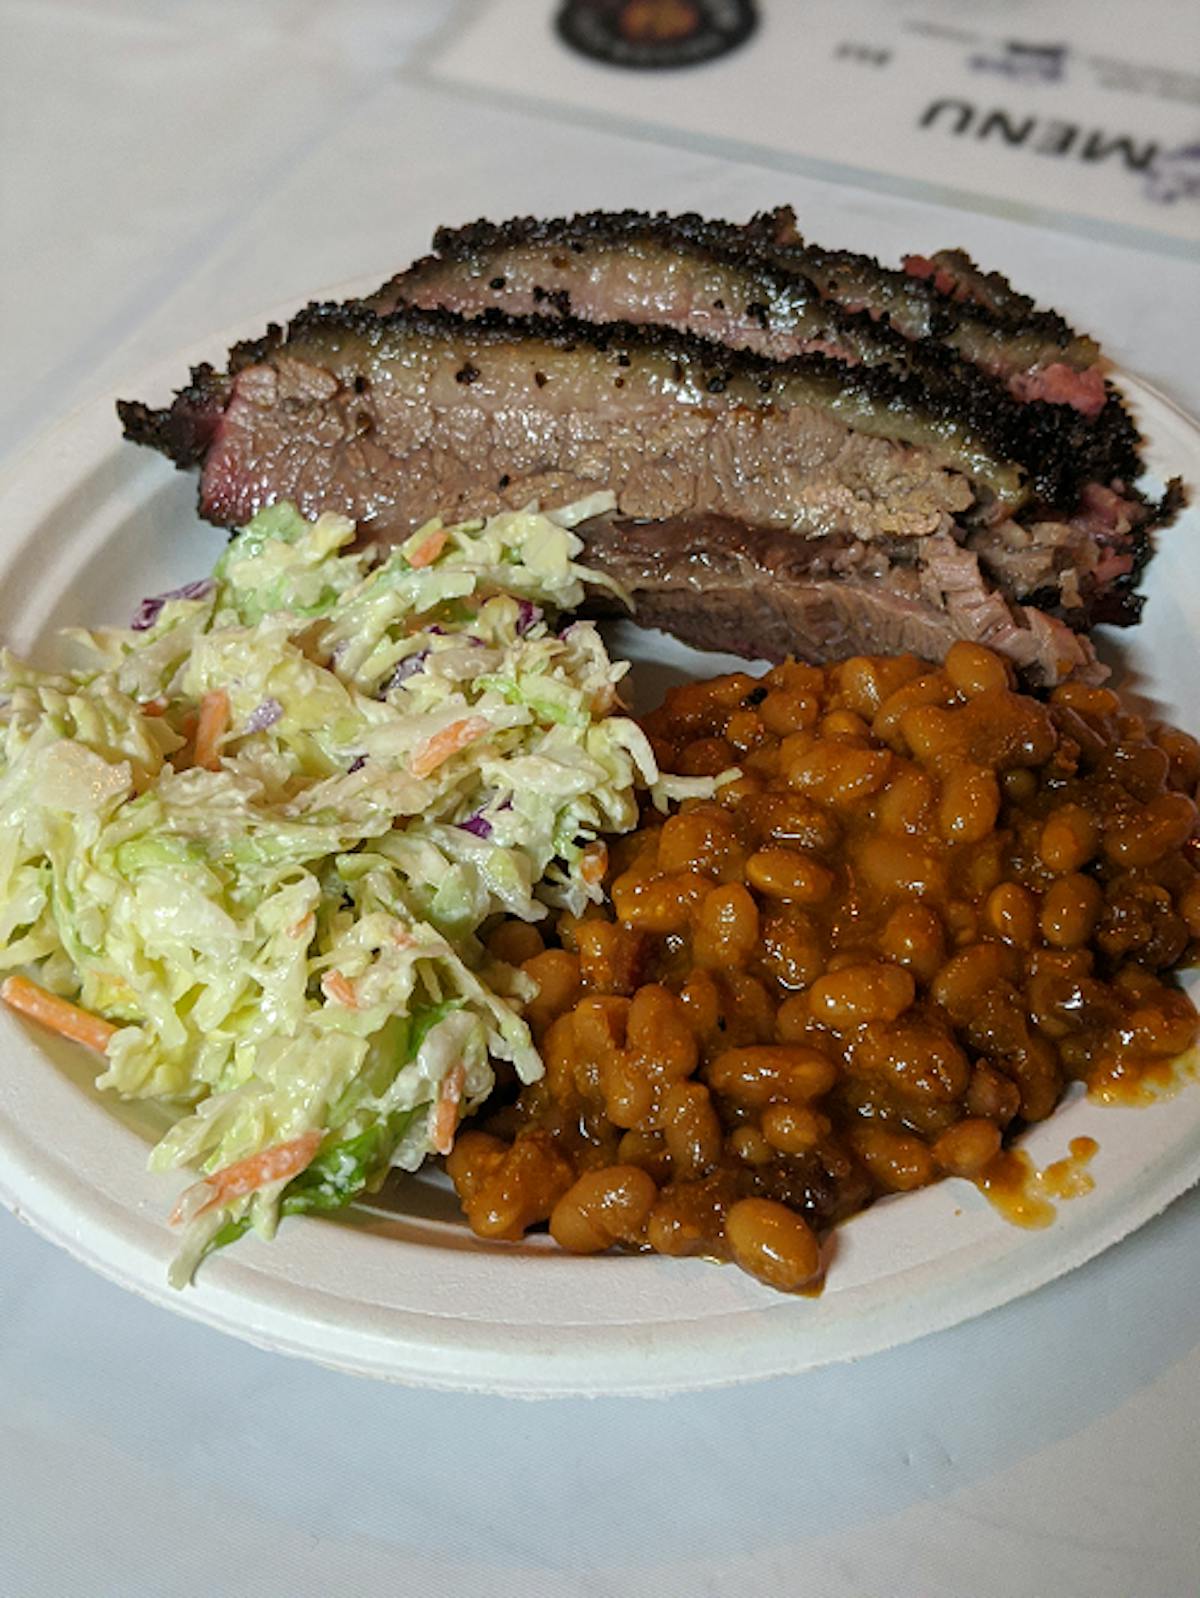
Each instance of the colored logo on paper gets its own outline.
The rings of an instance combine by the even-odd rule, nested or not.
[[[661,70],[702,64],[732,52],[749,38],[759,22],[754,0],[564,0],[556,20],[558,35],[567,45],[594,60],[634,70]]]

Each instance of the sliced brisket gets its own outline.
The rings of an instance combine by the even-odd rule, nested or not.
[[[626,211],[547,220],[524,218],[437,231],[433,254],[387,283],[368,303],[383,312],[404,300],[476,315],[492,305],[519,314],[535,309],[601,322],[619,317],[679,327],[725,344],[785,359],[815,349],[851,364],[880,364],[910,372],[928,394],[939,394],[961,413],[1002,417],[1006,445],[1023,463],[1042,504],[999,530],[986,518],[971,538],[1002,590],[1019,599],[1031,598],[1081,627],[1093,619],[1133,622],[1141,609],[1133,589],[1150,548],[1147,533],[1156,513],[1126,486],[1141,471],[1136,430],[1115,390],[1107,389],[1099,366],[1072,367],[1056,357],[1095,361],[1096,345],[1077,336],[1055,312],[1043,312],[997,273],[984,273],[959,250],[908,259],[906,272],[891,272],[865,257],[807,247],[796,238],[791,212],[770,213],[745,226]],[[821,293],[816,278],[830,291],[851,280],[855,297],[872,288],[867,310],[851,309]],[[1086,507],[1104,499],[1121,504],[1120,526],[1105,529]],[[971,339],[988,372],[959,355],[953,339]],[[1008,349],[1016,365],[1006,382],[989,373],[1005,367],[997,352]],[[889,305],[912,337],[895,330]]]
[[[807,274],[827,296],[842,305],[866,310],[912,340],[935,339],[954,348],[968,361],[1004,379],[1018,399],[1041,398],[1076,408],[1091,418],[1099,414],[1112,396],[1105,384],[1100,349],[1092,338],[1078,333],[1056,312],[1038,308],[1030,298],[1016,291],[1000,273],[982,273],[962,251],[943,251],[930,258],[910,254],[903,270],[889,269],[870,257],[855,252],[823,249],[802,240],[789,207],[755,217],[749,227],[780,260]],[[1051,368],[1059,375],[1059,385],[1039,381]],[[1075,374],[1074,384],[1062,374]]]
[[[790,655],[816,664],[858,653],[911,653],[937,661],[959,638],[980,642],[1011,657],[1032,685],[1050,685],[1073,673],[1091,681],[1105,677],[1089,641],[1043,612],[1010,604],[985,581],[975,557],[943,533],[907,546],[892,539],[868,545],[843,537],[807,540],[714,517],[681,518],[647,524],[617,518],[596,518],[578,528],[586,547],[585,558],[615,577],[630,596],[638,622],[667,631],[698,647],[778,661]],[[593,602],[593,613],[613,613],[621,607],[603,592]]]
[[[1127,485],[1137,467],[1136,438],[1114,395],[1094,422],[1069,405],[1022,402],[962,358],[963,338],[987,332],[1008,380],[1026,337],[1083,360],[1076,335],[990,284],[935,282],[796,243],[785,212],[740,227],[622,213],[551,223],[482,224],[437,238],[438,252],[365,302],[310,306],[289,324],[232,350],[227,371],[201,365],[168,408],[121,403],[125,435],[201,472],[200,509],[209,520],[236,527],[268,503],[289,498],[307,513],[340,509],[380,542],[399,540],[434,513],[455,519],[538,502],[548,509],[608,489],[618,511],[586,529],[590,558],[624,582],[644,619],[701,645],[778,658],[899,649],[937,658],[959,637],[1000,648],[1036,683],[1103,673],[1080,630],[1095,620],[1133,621],[1152,510]]]
[[[857,263],[853,296],[842,303],[824,292],[841,280],[822,252],[779,244],[758,222],[747,227],[627,211],[553,219],[517,218],[498,225],[483,221],[435,234],[434,253],[393,279],[366,303],[384,315],[404,301],[476,315],[492,306],[514,315],[559,313],[599,323],[623,320],[671,325],[730,346],[783,358],[816,350],[854,364],[884,365],[913,374],[928,394],[941,395],[962,414],[990,414],[1004,433],[1007,448],[1025,467],[1035,490],[1053,504],[1086,481],[1132,480],[1139,472],[1137,432],[1117,396],[1099,380],[1099,402],[1083,412],[1059,402],[1062,379],[1028,360],[1019,332],[1011,334],[1023,352],[1011,373],[997,354],[1009,335],[997,314],[945,306],[928,285],[902,272],[889,273],[864,257],[835,257]],[[986,321],[983,357],[966,359],[950,336]],[[922,313],[891,324],[890,304],[919,300]],[[1043,341],[1061,322],[1048,312],[1036,326]],[[875,300],[857,301],[867,276],[876,284]]]
[[[235,352],[229,377],[202,370],[166,412],[123,406],[127,436],[163,449],[178,463],[202,463],[201,510],[212,521],[238,525],[270,498],[291,497],[304,509],[340,508],[384,537],[401,537],[435,510],[451,515],[486,513],[538,499],[551,506],[609,488],[625,515],[654,520],[701,510],[806,534],[927,536],[972,507],[980,481],[996,506],[1025,499],[1021,470],[958,416],[931,405],[913,380],[884,368],[853,369],[815,353],[778,364],[746,352],[735,353],[669,330],[488,317],[469,322],[447,313],[404,308],[380,318],[360,307],[320,306],[305,311],[283,332]]]

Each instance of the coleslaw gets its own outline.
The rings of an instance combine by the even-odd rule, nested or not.
[[[131,628],[71,632],[72,668],[47,672],[0,653],[0,967],[9,1004],[95,1047],[105,1058],[99,1086],[168,1106],[174,1122],[150,1155],[152,1168],[199,1171],[172,1218],[184,1229],[171,1280],[184,1285],[204,1255],[252,1229],[269,1238],[282,1215],[335,1209],[450,1146],[458,1120],[487,1098],[500,1059],[528,1083],[543,1070],[519,1007],[533,991],[528,977],[488,957],[480,930],[502,913],[536,922],[552,904],[577,913],[600,895],[602,836],[637,824],[639,787],[660,803],[713,787],[706,779],[661,777],[645,734],[620,711],[616,688],[627,667],[611,661],[592,623],[556,624],[600,578],[575,562],[583,546],[571,527],[611,505],[600,495],[562,511],[525,510],[447,527],[435,519],[385,556],[352,548],[356,527],[337,514],[307,521],[288,503],[265,509],[231,541],[210,579],[144,602]]]

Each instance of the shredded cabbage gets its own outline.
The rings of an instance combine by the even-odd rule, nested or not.
[[[554,618],[580,604],[585,574],[572,524],[608,505],[593,501],[545,516],[533,509],[449,527],[433,521],[383,558],[350,549],[354,524],[330,513],[309,522],[287,503],[263,511],[231,541],[211,580],[144,603],[134,628],[71,633],[74,669],[46,673],[0,653],[0,971],[33,966],[42,985],[117,1025],[99,1082],[122,1096],[163,1102],[175,1120],[150,1157],[153,1168],[189,1167],[206,1174],[181,1205],[187,1223],[172,1280],[182,1286],[206,1253],[251,1229],[270,1237],[281,1214],[332,1209],[379,1185],[392,1167],[415,1169],[435,1146],[439,1100],[466,1114],[489,1094],[497,1058],[530,1082],[543,1069],[519,1010],[529,979],[488,958],[478,932],[500,912],[536,922],[552,904],[578,913],[602,892],[583,862],[593,839],[637,824],[637,789],[660,783],[651,747],[615,697],[625,666],[610,661],[595,627],[580,621],[556,633]],[[194,765],[196,718],[214,699],[228,710],[213,770]]]

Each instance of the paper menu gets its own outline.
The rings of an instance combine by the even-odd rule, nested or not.
[[[559,7],[547,0],[490,0],[449,39],[427,69],[444,83],[536,100],[568,116],[600,117],[666,137],[685,137],[746,155],[756,153],[826,176],[999,212],[1024,220],[1106,234],[1173,251],[1200,244],[1200,6],[1155,0],[1117,7],[1088,0],[978,0],[758,0],[759,26],[735,50],[700,66],[634,71],[594,60],[565,44],[554,24]],[[598,0],[602,7],[652,9],[657,0]]]

